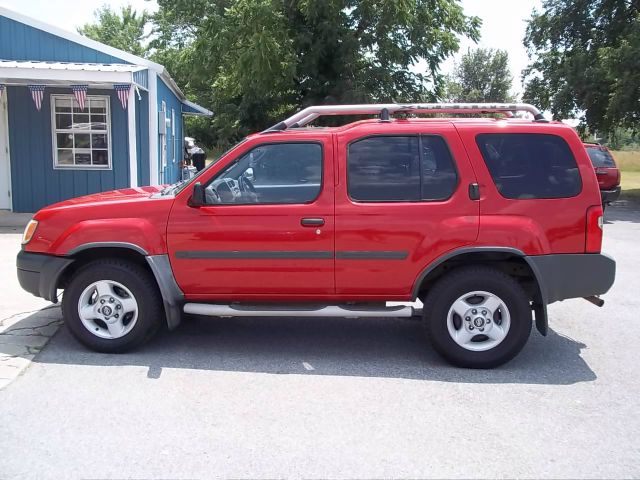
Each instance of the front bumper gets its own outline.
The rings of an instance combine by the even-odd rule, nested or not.
[[[578,298],[604,294],[611,288],[615,279],[616,264],[614,259],[605,254],[550,254],[552,255],[530,256],[526,257],[537,278],[543,299],[545,304],[570,298]]]
[[[607,190],[601,190],[601,194],[602,202],[603,204],[607,204],[616,201],[619,197],[621,192],[621,188],[622,187],[618,186],[613,189]]]
[[[17,272],[18,280],[22,288],[36,296],[41,297],[52,302],[57,303],[57,287],[59,282],[60,276],[66,267],[72,263],[73,259],[42,254],[19,251],[17,258]]]

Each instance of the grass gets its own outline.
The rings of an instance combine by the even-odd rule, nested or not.
[[[621,171],[621,178],[622,196],[629,198],[640,199],[640,151],[613,151],[612,154],[617,164]]]

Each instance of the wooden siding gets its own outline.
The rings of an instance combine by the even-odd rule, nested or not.
[[[47,205],[62,200],[83,195],[129,186],[129,171],[127,115],[113,90],[89,90],[88,95],[110,95],[112,159],[112,170],[62,170],[53,168],[53,159],[50,94],[71,94],[70,89],[46,88],[41,111],[37,111],[27,87],[9,86],[6,93],[8,97],[9,131],[13,208],[17,212],[34,212]]]
[[[7,60],[41,61],[103,63],[130,63],[121,59],[37,29],[0,15],[0,58]]]
[[[157,88],[157,92],[158,112],[162,107],[162,101],[166,102],[166,117],[171,118],[172,107],[175,110],[176,124],[167,129],[167,164],[163,175],[160,179],[160,183],[174,183],[180,179],[179,163],[182,159],[183,143],[182,110],[182,104],[175,94],[171,91],[160,77],[158,77]],[[174,147],[172,143],[172,131],[175,127],[175,140],[178,144],[176,158],[174,158]],[[159,163],[161,166],[162,145],[161,147],[160,136],[158,140]]]

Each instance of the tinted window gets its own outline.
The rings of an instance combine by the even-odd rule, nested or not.
[[[595,167],[615,167],[615,163],[612,157],[608,151],[601,149],[597,147],[587,147],[586,150],[592,162]]]
[[[453,193],[457,180],[452,158],[444,140],[439,137],[398,136],[386,137],[381,136],[367,138],[353,143],[349,146],[348,157],[348,187],[350,197],[357,201],[414,201],[446,199]]]
[[[500,193],[506,198],[519,199],[542,198],[562,198],[575,196],[580,192],[582,187],[580,175],[573,155],[569,147],[563,139],[555,135],[537,134],[482,134],[477,136],[477,143],[486,164]]]
[[[446,144],[443,138],[435,136],[422,136],[422,200],[441,200],[450,197],[453,193],[457,184],[457,176],[453,160]]]
[[[205,189],[207,203],[218,204],[283,203],[307,203],[316,199],[320,193],[322,176],[322,147],[317,143],[291,143],[289,144],[272,144],[260,145],[233,162],[210,182]]]

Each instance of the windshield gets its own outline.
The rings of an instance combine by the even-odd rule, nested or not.
[[[241,145],[246,142],[247,138],[246,137],[220,155],[214,160],[205,168],[196,173],[191,179],[185,180],[181,180],[163,189],[161,193],[162,195],[177,194],[199,178],[200,176],[214,165],[223,157],[240,146]]]

